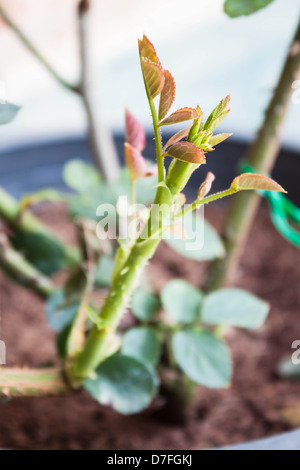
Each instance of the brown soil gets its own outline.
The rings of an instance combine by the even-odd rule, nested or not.
[[[282,407],[300,404],[299,384],[286,382],[278,378],[275,373],[276,362],[282,357],[290,355],[292,342],[300,337],[300,302],[299,287],[300,277],[299,252],[282,239],[273,228],[265,207],[257,218],[247,249],[237,276],[237,285],[245,288],[271,302],[272,309],[265,326],[258,331],[229,330],[228,341],[233,352],[235,371],[231,389],[218,391],[199,388],[196,402],[190,412],[190,417],[186,426],[182,427],[171,426],[158,420],[150,413],[128,417],[123,417],[97,404],[85,393],[59,398],[21,399],[0,403],[0,447],[22,449],[179,449],[206,448],[242,442],[267,436],[287,430],[291,427],[282,417]],[[1,334],[7,345],[8,366],[17,365],[35,366],[44,362],[56,360],[53,334],[47,326],[43,310],[43,303],[32,294],[9,282],[1,274],[0,281],[1,314],[2,318]],[[196,284],[200,284],[204,266],[178,257],[165,246],[161,246],[151,265],[149,274],[156,289],[160,289],[172,277],[183,277]],[[48,210],[42,217],[63,237],[72,239],[73,235],[66,220],[64,211],[56,207]],[[219,225],[225,209],[223,205],[216,205],[205,212],[208,218]]]

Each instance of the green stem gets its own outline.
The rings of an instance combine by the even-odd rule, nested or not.
[[[165,178],[164,170],[164,166],[162,154],[163,153],[162,146],[161,130],[158,124],[158,118],[155,106],[153,100],[149,94],[148,89],[146,84],[145,84],[148,100],[150,107],[153,122],[153,126],[155,139],[156,151],[156,155],[158,170],[158,182],[163,182]]]
[[[30,288],[39,295],[43,297],[47,297],[53,293],[56,288],[49,278],[46,277],[35,268],[19,253],[9,246],[7,240],[3,240],[3,242],[1,237],[0,242],[0,264],[2,269],[11,277],[20,284]]]
[[[88,337],[84,350],[76,358],[72,369],[72,373],[75,377],[80,378],[89,375],[106,356],[111,334],[115,331],[123,314],[124,310],[129,303],[131,295],[138,284],[143,268],[154,253],[161,239],[151,240],[140,240],[136,242],[122,268],[115,278],[104,305],[99,315],[103,327],[99,330],[95,325]]]
[[[14,368],[10,369],[5,367],[0,367],[0,395],[9,397],[7,398],[20,397],[55,396],[69,393],[70,389],[64,379],[60,368],[32,369],[24,369]]]
[[[300,22],[292,43],[278,83],[266,113],[264,122],[248,154],[247,161],[258,173],[269,174],[275,163],[280,150],[282,129],[283,123],[287,113],[293,91],[292,84],[299,76],[300,72]],[[232,202],[223,232],[223,237],[226,251],[226,255],[223,259],[217,260],[211,264],[207,274],[206,285],[207,290],[215,289],[221,286],[229,284],[232,280],[249,235],[261,198],[257,193],[242,191]]]
[[[88,337],[84,350],[78,355],[74,362],[71,372],[75,378],[82,378],[89,375],[106,356],[110,337],[117,327],[124,310],[128,304],[132,293],[137,286],[139,280],[144,267],[153,255],[161,239],[161,235],[154,239],[148,238],[145,234],[159,231],[162,224],[159,216],[151,210],[148,223],[143,233],[133,246],[128,256],[124,261],[121,270],[117,269],[113,277],[113,283],[104,305],[99,315],[104,326],[100,330],[95,325]],[[158,124],[157,113],[152,99],[149,93],[147,85],[144,79],[147,95],[153,120],[153,124],[156,146],[156,155],[158,167],[158,176],[159,182],[164,182],[164,168],[162,154],[162,148],[161,133]],[[155,206],[166,203],[170,208],[171,204],[168,188],[158,187],[155,199]]]
[[[228,188],[230,189],[217,193],[216,193],[201,200],[197,201],[196,201],[186,208],[181,211],[175,215],[175,218],[179,218],[184,216],[189,213],[193,212],[201,206],[217,200],[231,195],[237,192],[236,189],[234,189]]]

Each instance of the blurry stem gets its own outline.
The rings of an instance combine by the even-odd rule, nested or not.
[[[131,194],[130,201],[131,205],[134,205],[136,201],[135,186],[135,179],[133,178],[131,178],[130,186]]]
[[[248,164],[252,166],[257,173],[267,174],[271,172],[280,150],[282,129],[283,123],[287,113],[293,91],[292,83],[299,77],[300,69],[300,23],[292,43],[278,83],[266,113],[264,122],[250,150],[246,160]],[[260,196],[253,192],[243,191],[237,195],[231,205],[223,233],[223,238],[226,250],[226,254],[225,258],[214,261],[209,268],[207,276],[206,285],[207,290],[215,289],[231,282],[234,275],[245,245],[247,241],[258,207],[260,200]]]
[[[84,270],[86,278],[86,282],[77,314],[73,322],[68,336],[67,347],[67,357],[68,361],[72,360],[83,348],[85,339],[85,330],[87,315],[86,307],[89,303],[91,295],[93,291],[96,269],[96,263],[94,249],[90,246],[88,238],[87,229],[84,221],[78,221],[77,226],[77,230],[79,241],[83,255],[82,270]]]
[[[55,289],[55,287],[49,278],[48,278],[41,273],[33,266],[18,252],[11,247],[5,235],[1,233],[0,240],[0,265],[3,270],[17,282],[22,285],[28,287],[34,291],[39,295],[43,297],[47,297],[53,293]]]
[[[112,138],[104,123],[103,123],[93,95],[92,85],[90,79],[90,69],[88,39],[89,33],[88,29],[90,6],[90,0],[81,0],[78,7],[79,23],[80,53],[81,59],[81,78],[79,88],[79,92],[82,98],[85,108],[87,116],[89,128],[89,137],[95,164],[106,181],[111,182],[115,181],[118,177],[120,168],[118,158]]]
[[[70,393],[70,389],[63,377],[61,369],[53,367],[54,368],[36,369],[25,369],[0,367],[0,395],[10,398],[21,397],[55,396]]]
[[[68,264],[71,268],[79,264],[80,258],[79,250],[75,247],[64,244],[51,233],[49,228],[36,218],[33,213],[26,211],[20,215],[19,205],[17,201],[0,186],[0,216],[7,224],[10,227],[15,231],[29,233],[37,233],[51,237],[57,242],[59,242],[63,247]]]
[[[93,95],[90,89],[90,84],[88,78],[89,65],[88,62],[87,39],[87,26],[88,14],[90,6],[90,0],[81,0],[79,4],[79,25],[80,39],[81,61],[81,79],[79,84],[72,84],[63,78],[49,63],[10,17],[0,4],[0,15],[3,19],[19,38],[25,46],[48,71],[57,82],[70,91],[75,93],[80,96],[83,102],[87,115],[92,154],[95,164],[106,181],[111,182],[118,178],[119,170],[119,162],[111,135],[100,118],[99,112],[94,105],[94,100]]]
[[[54,69],[45,59],[37,49],[8,15],[0,4],[0,15],[7,24],[15,33],[27,48],[36,58],[48,71],[62,86],[76,93],[80,92],[79,91],[77,86],[70,83],[61,77]]]
[[[190,213],[196,210],[201,206],[209,203],[222,198],[225,197],[229,196],[237,192],[237,190],[236,189],[228,188],[230,189],[217,193],[216,193],[201,200],[198,200],[193,203],[175,215],[174,218],[178,218],[183,217],[189,213]]]

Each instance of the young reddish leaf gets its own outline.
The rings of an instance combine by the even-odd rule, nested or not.
[[[219,144],[229,138],[232,134],[228,133],[223,133],[215,135],[214,135],[210,138],[209,143],[211,146],[215,146]]]
[[[189,120],[194,119],[198,117],[198,113],[196,109],[192,108],[185,107],[178,110],[173,113],[168,117],[161,122],[160,125],[167,125],[174,124]]]
[[[126,130],[125,139],[126,137],[126,142],[139,151],[143,151],[145,147],[146,141],[146,135],[144,129],[140,123],[130,111],[126,109],[125,116]]]
[[[245,190],[252,190],[273,191],[287,193],[280,185],[270,178],[266,176],[261,175],[252,173],[244,173],[234,179],[231,185],[231,189],[236,191]]]
[[[132,179],[136,179],[145,176],[148,170],[147,168],[147,164],[144,158],[139,151],[126,142],[124,145],[124,156],[126,165],[130,173]]]
[[[170,147],[167,153],[168,155],[176,159],[186,162],[196,164],[202,164],[206,162],[204,152],[193,144],[188,142],[179,142]]]
[[[130,173],[132,179],[137,179],[139,178],[155,176],[157,173],[157,165],[154,165],[150,168],[147,167],[146,161],[140,152],[135,148],[128,143],[124,143],[124,156],[126,165]]]
[[[201,185],[199,188],[198,193],[198,200],[202,200],[210,191],[212,186],[213,181],[215,180],[215,176],[212,172],[208,172],[205,180]]]
[[[188,127],[180,131],[174,135],[169,139],[164,147],[164,151],[169,147],[172,145],[173,145],[178,142],[187,137],[190,131],[190,127]]]
[[[176,87],[174,78],[168,70],[164,70],[165,81],[163,89],[161,93],[159,107],[159,120],[162,120],[167,114],[172,106],[174,102],[175,98]]]
[[[138,40],[139,48],[140,58],[146,58],[150,60],[152,62],[157,64],[161,66],[161,64],[154,47],[150,40],[148,39],[146,35],[143,35],[143,36],[142,40]]]
[[[146,58],[142,58],[141,63],[144,79],[149,93],[152,99],[153,99],[160,94],[164,86],[165,78],[163,70],[160,64],[155,63]]]

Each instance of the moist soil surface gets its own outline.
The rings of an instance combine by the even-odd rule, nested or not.
[[[236,278],[235,285],[246,289],[270,302],[272,308],[265,325],[259,331],[228,330],[227,339],[233,353],[234,365],[234,376],[232,386],[225,390],[211,390],[199,387],[195,403],[191,407],[186,425],[182,426],[168,424],[149,411],[139,415],[125,417],[97,404],[84,391],[72,396],[55,398],[22,398],[11,401],[0,401],[0,447],[18,449],[105,449],[109,450],[140,449],[196,449],[216,447],[243,442],[268,436],[288,430],[300,423],[293,414],[293,424],[287,420],[284,409],[294,407],[300,408],[300,390],[299,383],[281,380],[276,374],[276,365],[279,359],[291,355],[291,343],[300,338],[300,276],[299,251],[287,243],[273,228],[267,209],[264,205],[258,215]],[[0,274],[1,337],[7,344],[7,366],[37,366],[46,362],[57,362],[54,343],[55,336],[48,326],[45,318],[43,302],[33,294],[7,280]],[[157,292],[172,278],[184,278],[200,287],[205,265],[176,256],[167,246],[161,245],[149,268],[149,276]],[[63,207],[50,206],[40,211],[40,216],[60,236],[69,241],[75,237]],[[207,209],[206,216],[215,226],[220,227],[227,206],[220,204]]]

